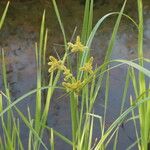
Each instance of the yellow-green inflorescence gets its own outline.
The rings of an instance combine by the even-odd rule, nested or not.
[[[76,93],[77,94],[79,93],[85,83],[85,81],[77,80],[75,78],[71,72],[70,69],[67,68],[64,64],[62,60],[59,60],[52,56],[50,56],[49,58],[50,62],[49,60],[48,64],[50,67],[48,71],[49,71],[49,73],[56,71],[56,70],[63,71],[64,78],[64,82],[62,82],[62,84],[68,91],[72,91]],[[68,45],[72,53],[73,52],[83,52],[85,50],[86,46],[85,46],[81,43],[80,38],[78,35],[75,43],[76,44],[73,44],[69,42]],[[88,62],[83,65],[84,66],[78,69],[81,71],[82,71],[86,72],[90,74],[94,73],[93,72],[92,67],[93,69],[93,57],[91,57],[88,61]]]
[[[80,38],[81,37],[77,36],[76,41],[74,44],[70,42],[69,41],[68,46],[71,50],[71,52],[83,52],[87,47],[82,44],[80,40]]]
[[[84,66],[79,69],[82,71],[84,71],[88,73],[93,74],[93,69],[92,71],[93,65],[92,67],[93,63],[93,57],[91,57],[88,62],[84,64]]]
[[[77,95],[79,93],[82,88],[82,87],[84,83],[84,81],[80,82],[82,81],[78,80],[76,81],[71,83],[67,82],[63,82],[62,84],[67,90],[72,91],[74,91]]]
[[[64,81],[68,81],[70,79],[71,80],[75,80],[72,73],[71,74],[70,69],[67,69],[65,65],[63,68],[63,73],[65,77],[64,76]]]
[[[55,57],[51,56],[49,58],[50,62],[48,62],[48,65],[50,65],[50,67],[48,71],[50,73],[56,70],[62,70],[63,66],[63,62],[61,60],[57,60]]]

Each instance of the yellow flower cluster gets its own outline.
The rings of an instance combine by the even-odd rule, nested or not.
[[[67,69],[64,65],[63,69],[64,73],[63,71],[64,77],[65,75],[64,81],[66,81],[70,79],[74,79],[73,75],[72,74],[69,69]]]
[[[92,66],[93,64],[93,57],[91,57],[88,62],[84,64],[84,66],[79,69],[82,71],[84,71],[91,74],[93,73],[92,67],[93,68]]]
[[[48,71],[50,73],[58,69],[58,70],[62,70],[63,68],[63,64],[61,60],[58,60],[52,56],[49,57],[50,61],[51,62],[47,62],[49,63],[47,64],[51,66]]]
[[[50,62],[47,64],[50,65],[50,69],[48,70],[49,72],[50,73],[56,70],[62,70],[65,77],[64,76],[64,81],[65,81],[67,82],[63,82],[62,85],[67,89],[70,91],[74,91],[75,93],[79,93],[81,87],[83,83],[83,81],[82,83],[79,79],[77,82],[73,75],[70,71],[70,70],[66,68],[61,60],[58,60],[52,56],[50,56]],[[72,82],[69,82],[69,78],[70,80]]]
[[[74,91],[77,95],[78,94],[84,83],[84,80],[82,83],[79,79],[78,81],[72,83],[68,83],[64,82],[62,84],[64,87],[70,91]]]
[[[58,60],[52,56],[50,56],[49,59],[48,65],[50,65],[49,72],[50,73],[56,70],[58,70],[63,71],[64,79],[65,83],[64,81],[62,84],[68,91],[72,91],[76,93],[77,95],[82,88],[85,81],[77,80],[75,78],[69,69],[64,65],[62,60]],[[77,36],[75,44],[69,43],[68,44],[68,45],[71,50],[71,52],[83,52],[86,48],[86,46],[85,46],[81,43],[80,38],[81,37]],[[84,66],[80,68],[80,71],[82,71],[86,72],[90,74],[93,74],[93,70],[91,69],[93,69],[92,64],[93,66],[93,57],[91,57],[88,62],[84,64]]]
[[[48,61],[48,65],[50,65],[50,67],[48,71],[50,73],[56,70],[62,70],[64,75],[65,75],[64,81],[65,79],[65,81],[69,79],[73,78],[73,76],[70,71],[70,70],[66,68],[66,67],[61,60],[58,60],[52,56],[49,57],[50,61],[49,63]]]
[[[69,41],[68,46],[71,50],[71,52],[83,52],[86,48],[86,46],[85,46],[81,43],[80,38],[81,37],[77,36],[76,41],[74,44],[70,42]]]

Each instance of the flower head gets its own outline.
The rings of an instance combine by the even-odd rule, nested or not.
[[[63,66],[63,62],[60,60],[58,60],[52,56],[49,57],[50,61],[49,63],[48,61],[48,65],[50,65],[50,67],[48,71],[50,73],[58,69],[58,70],[62,70]]]
[[[64,65],[63,70],[64,72],[63,73],[65,76],[64,81],[68,81],[66,80],[70,79],[74,78],[72,74],[69,69],[67,69]]]
[[[91,57],[88,62],[84,64],[84,66],[79,69],[82,71],[84,71],[89,73],[92,74],[93,72],[92,68],[94,67],[92,67],[93,61],[93,57]]]
[[[79,93],[80,89],[81,89],[84,82],[85,81],[81,82],[79,79],[78,81],[71,83],[63,82],[62,85],[67,89],[70,91],[74,91],[75,93]]]
[[[69,41],[68,46],[71,50],[71,52],[83,52],[86,47],[87,46],[85,46],[81,43],[80,38],[81,37],[77,36],[75,44],[74,44],[70,42]]]

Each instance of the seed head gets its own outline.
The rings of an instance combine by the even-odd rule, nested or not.
[[[50,65],[50,67],[48,71],[50,73],[58,69],[58,70],[62,70],[63,68],[63,62],[61,60],[57,60],[55,57],[51,56],[49,57],[50,61],[49,63],[48,61],[48,65]]]
[[[79,79],[78,81],[71,83],[63,82],[62,85],[67,89],[70,91],[74,91],[76,94],[79,93],[80,89],[81,90],[83,83],[84,85],[84,80],[82,83]]]
[[[83,52],[86,48],[86,46],[85,46],[81,43],[80,38],[81,37],[77,36],[76,41],[74,44],[70,42],[69,41],[68,46],[71,50],[71,52]]]
[[[92,67],[93,63],[93,57],[91,57],[88,62],[84,64],[84,66],[79,69],[82,71],[84,71],[89,73],[92,74],[93,72],[92,68],[94,67]]]

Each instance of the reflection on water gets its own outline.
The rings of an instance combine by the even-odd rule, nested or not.
[[[47,16],[47,25],[49,29],[48,50],[48,54],[55,54],[53,50],[55,47],[61,56],[63,52],[63,40],[61,33],[52,5],[48,2],[44,3],[33,1],[33,3],[25,3],[22,5],[19,3],[13,3],[9,10],[4,27],[0,34],[0,47],[4,48],[7,62],[7,66],[8,82],[9,82],[13,98],[15,98],[30,90],[35,88],[36,82],[36,72],[34,43],[38,40],[40,23],[43,9],[46,8]],[[121,24],[112,55],[112,59],[120,58],[127,59],[134,59],[137,55],[137,31],[133,24],[126,19],[124,19]],[[80,33],[83,16],[83,10],[84,6],[79,4],[81,2],[74,0],[66,0],[59,2],[59,6],[65,28],[67,32],[68,40],[71,36],[75,27],[77,27],[77,31],[76,36]],[[121,66],[111,71],[111,86],[113,86],[110,91],[110,100],[108,110],[109,114],[107,119],[108,125],[118,116],[120,107],[122,92],[126,70],[125,66]],[[49,119],[49,124],[62,133],[67,137],[70,137],[71,132],[70,128],[69,103],[64,97],[64,100],[57,102],[53,102]],[[94,39],[91,50],[97,64],[101,64],[104,58],[114,23],[114,17],[105,22],[97,33]],[[150,2],[147,0],[144,6],[144,16],[145,20],[144,27],[144,54],[148,59],[150,56],[150,17]],[[94,17],[95,15],[94,23],[102,16],[107,13],[113,11],[118,11],[121,7],[121,1],[117,2],[114,0],[105,4],[101,5],[101,1],[96,1],[94,9]],[[133,142],[128,136],[130,136],[133,140],[135,137],[130,132],[132,127],[126,127],[126,135],[122,129],[120,129],[120,135],[122,140],[118,140],[122,149],[126,149],[127,146]],[[131,5],[132,2],[128,2],[125,12],[136,19],[137,17],[136,6]],[[32,97],[19,104],[19,106],[24,113],[26,113],[26,109],[25,105],[29,105],[34,111],[34,104],[33,97]],[[103,108],[100,106],[103,102],[104,90],[106,88],[103,88],[96,104],[95,111],[99,114],[101,113]],[[58,139],[56,145],[56,149],[59,149],[63,146],[66,150],[71,148]],[[22,134],[25,140],[27,137],[26,130],[23,126]],[[0,80],[0,87],[2,87],[2,81]],[[59,92],[54,96],[58,98]],[[0,79],[2,75],[0,69]],[[95,132],[95,137],[97,136]]]

